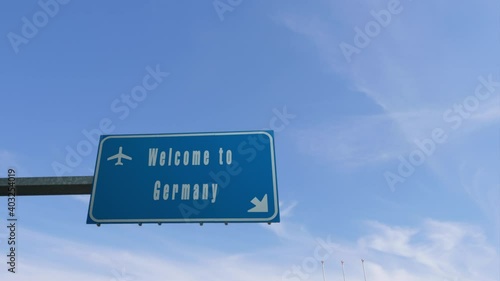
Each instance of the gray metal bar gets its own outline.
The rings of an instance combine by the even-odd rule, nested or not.
[[[72,177],[37,177],[17,178],[15,179],[16,193],[17,196],[25,195],[68,195],[87,194],[91,194],[93,177],[91,176],[76,176]],[[0,178],[0,196],[8,196],[8,178]]]

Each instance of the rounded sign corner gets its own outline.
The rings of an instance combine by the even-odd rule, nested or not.
[[[273,143],[274,138],[273,135],[272,135],[267,131],[262,131],[258,133],[265,135],[269,138],[270,143]]]
[[[109,136],[106,136],[100,140],[100,145],[102,146],[106,140],[113,138],[115,137],[111,135],[107,135]]]
[[[100,220],[95,218],[92,212],[92,210],[90,210],[88,215],[89,215],[90,220],[91,220],[95,223],[97,224],[102,222]]]
[[[266,219],[270,222],[276,218],[279,214],[279,210],[277,209],[275,209],[275,211],[273,215],[270,217]]]

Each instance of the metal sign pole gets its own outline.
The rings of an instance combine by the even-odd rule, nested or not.
[[[16,178],[15,187],[16,185],[16,196],[50,195],[82,195],[91,194],[92,186],[93,176],[74,176],[72,177],[38,177]],[[8,178],[0,178],[0,196],[8,196]]]

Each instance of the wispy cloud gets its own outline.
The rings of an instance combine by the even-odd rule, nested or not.
[[[297,201],[293,201],[289,203],[287,202],[280,202],[280,214],[281,218],[288,218],[292,216],[293,215],[293,211],[298,204],[298,202]]]
[[[225,277],[232,280],[282,280],[283,273],[292,268],[294,264],[313,254],[319,237],[311,236],[311,244],[302,245],[303,256],[287,256],[291,247],[296,247],[296,241],[289,241],[271,250],[256,247],[254,252],[229,253],[208,247],[204,248],[183,245],[173,252],[166,253],[146,247],[140,251],[97,244],[93,245],[72,239],[56,237],[22,228],[26,246],[30,240],[33,247],[29,250],[23,250],[22,264],[15,280],[31,280],[36,275],[38,279],[65,280],[116,280],[116,271],[128,278],[124,280],[160,280],[168,276],[168,280],[219,280]],[[472,280],[493,281],[498,275],[499,254],[485,238],[481,228],[473,225],[429,219],[414,227],[389,225],[372,221],[366,223],[366,233],[356,240],[346,243],[323,238],[334,250],[325,265],[329,279],[341,278],[339,262],[342,258],[346,263],[346,272],[351,280],[363,280],[360,264],[360,258],[365,258],[366,272],[370,281],[405,280],[425,281],[432,280]],[[316,270],[308,272],[309,280],[320,278],[320,270]],[[39,259],[39,252],[48,253],[45,259]],[[189,259],[185,259],[185,252],[190,252]],[[4,278],[7,273],[1,272],[0,277]]]
[[[476,165],[467,164],[466,162],[462,162],[460,165],[459,175],[460,173],[460,182],[466,193],[480,208],[483,213],[495,227],[496,237],[500,236],[500,184],[495,182],[499,176],[495,172],[495,168],[489,169]]]
[[[384,225],[379,223],[368,223],[376,232],[359,240],[359,244],[363,247],[370,248],[387,255],[386,258],[393,261],[395,266],[397,257],[405,257],[405,260],[399,260],[397,267],[405,267],[407,271],[413,271],[415,276],[433,276],[432,280],[441,280],[445,278],[463,280],[495,280],[498,275],[498,269],[495,265],[499,263],[499,254],[492,245],[488,243],[481,229],[474,226],[460,223],[431,220],[427,220],[418,228],[404,228]],[[376,270],[370,266],[370,270]]]
[[[392,23],[383,30],[384,34],[374,39],[365,52],[350,63],[345,62],[343,55],[338,47],[339,43],[354,35],[354,28],[372,18],[370,12],[385,9],[390,1],[364,1],[350,4],[346,3],[325,5],[324,9],[331,12],[330,17],[314,15],[298,15],[294,13],[282,13],[274,19],[293,32],[298,34],[311,41],[321,60],[327,61],[336,74],[347,78],[355,92],[364,94],[388,114],[396,118],[400,113],[422,112],[429,111],[441,114],[444,109],[463,98],[474,93],[474,81],[479,75],[483,75],[495,68],[495,64],[485,65],[481,63],[490,60],[494,54],[493,49],[479,51],[481,47],[465,42],[460,46],[439,34],[448,23],[442,21],[442,15],[431,13],[420,3],[408,1],[399,1],[404,8],[401,14],[394,18]],[[432,6],[432,10],[453,15],[453,9],[466,9],[481,10],[492,1],[482,1],[473,5],[458,6],[451,8],[442,3]],[[415,120],[396,119],[401,129],[411,140]],[[431,115],[421,114],[418,123],[423,125],[439,122]],[[455,67],[458,59],[470,66],[463,70]],[[474,53],[478,55],[474,62],[474,56],[461,56],[465,53]],[[436,48],[448,48],[449,52],[436,52]],[[427,13],[425,23],[421,21],[421,13]],[[460,20],[454,17],[449,20]],[[488,13],[488,17],[495,16]],[[478,111],[478,116],[483,115]]]
[[[408,145],[399,141],[401,138],[397,125],[388,115],[372,115],[370,116],[357,116],[345,118],[328,123],[323,123],[311,128],[297,129],[294,136],[297,141],[299,151],[308,155],[314,156],[342,167],[355,167],[387,161],[392,159],[401,153],[408,149]]]
[[[290,203],[286,202],[280,202],[280,212],[281,222],[279,223],[268,225],[264,224],[261,226],[270,231],[280,239],[289,244],[292,240],[298,247],[302,247],[305,245],[309,245],[314,242],[314,238],[304,225],[296,222],[293,218],[293,212],[296,207],[299,203],[296,201],[291,201]]]
[[[334,75],[348,81],[352,95],[363,95],[371,99],[381,112],[370,116],[361,116],[340,120],[328,120],[314,127],[298,130],[294,136],[301,152],[326,162],[334,163],[336,168],[353,168],[360,169],[367,165],[390,163],[400,157],[406,157],[418,148],[414,141],[431,137],[434,128],[443,128],[448,137],[446,143],[436,147],[436,153],[425,160],[425,166],[441,180],[443,188],[460,188],[460,182],[455,180],[472,171],[460,169],[460,159],[469,163],[485,161],[478,155],[459,159],[463,154],[455,151],[467,151],[488,150],[490,154],[496,153],[498,145],[492,138],[492,132],[500,123],[499,97],[500,91],[498,87],[487,100],[481,101],[470,117],[462,119],[458,130],[449,127],[454,124],[446,121],[443,116],[447,110],[455,110],[455,106],[464,103],[465,99],[474,95],[478,85],[478,77],[492,75],[494,82],[499,80],[496,50],[500,47],[498,39],[487,35],[498,33],[490,22],[498,22],[498,16],[491,10],[498,10],[498,2],[488,0],[452,5],[446,1],[437,3],[428,3],[412,1],[400,1],[403,5],[403,11],[392,19],[391,23],[359,54],[354,56],[351,62],[346,61],[338,45],[343,41],[351,42],[356,34],[354,30],[372,20],[370,11],[385,9],[389,1],[376,1],[347,2],[322,2],[324,13],[316,14],[304,12],[282,12],[274,18],[281,25],[311,44],[303,48],[315,51],[320,61],[328,63]],[[497,188],[498,179],[482,180],[479,191],[466,193],[481,209],[492,204],[477,194],[495,193],[485,188]],[[472,29],[463,24],[466,19],[460,16],[472,17],[473,11],[484,15],[476,24],[480,29]],[[449,32],[455,28],[460,30],[459,38]],[[487,214],[498,210],[487,207]],[[396,163],[392,169],[398,168]]]

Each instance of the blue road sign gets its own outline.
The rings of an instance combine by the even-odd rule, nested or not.
[[[92,224],[117,223],[228,222],[279,222],[279,212],[273,131],[251,131],[245,132],[199,133],[142,135],[102,135],[99,145],[87,223]]]

